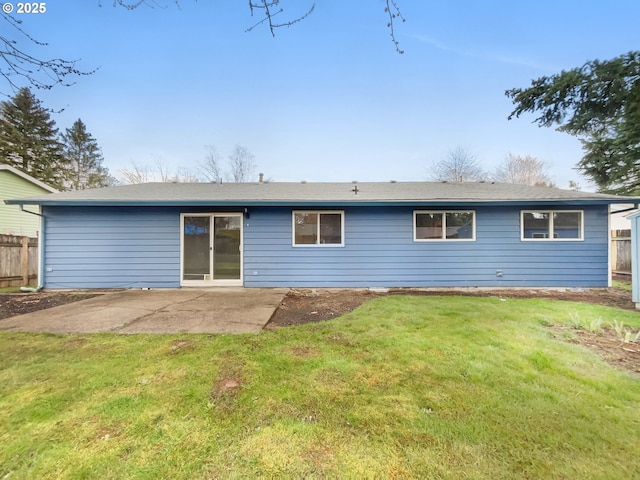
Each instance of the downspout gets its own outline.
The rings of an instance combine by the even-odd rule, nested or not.
[[[36,288],[26,287],[20,287],[20,291],[27,292],[36,293],[43,289],[44,269],[44,242],[45,216],[40,212],[35,212],[25,209],[23,203],[18,206],[22,212],[40,216],[40,236],[38,240],[38,284]],[[41,206],[38,208],[41,210]]]
[[[636,309],[640,309],[640,290],[639,286],[640,284],[638,277],[640,269],[638,267],[638,257],[637,240],[639,232],[638,229],[638,219],[635,215],[631,220],[631,236],[632,240],[631,245],[631,259],[632,281],[632,300],[635,304]]]
[[[613,277],[612,270],[613,266],[612,257],[613,254],[612,249],[612,237],[611,226],[612,206],[610,203],[607,208],[608,208],[607,223],[607,240],[608,260],[607,271],[608,275],[607,286],[612,288],[613,282]]]

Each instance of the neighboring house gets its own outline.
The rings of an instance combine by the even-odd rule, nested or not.
[[[612,206],[612,214],[611,227],[612,231],[623,230],[631,230],[631,222],[628,217],[635,212],[634,204],[619,204],[621,205]]]
[[[45,193],[55,193],[57,190],[21,171],[9,165],[0,164],[0,233],[4,235],[12,235],[33,237],[37,237],[40,229],[40,218],[36,215],[21,211],[19,205],[7,205],[1,201],[21,197],[39,195]]]
[[[460,183],[392,182],[388,183],[255,183],[233,184],[201,183],[153,183],[68,192],[8,201],[12,204],[39,205],[44,216],[42,277],[45,288],[168,287],[234,285],[249,287],[600,287],[610,285],[610,205],[640,202],[640,198],[497,183]]]

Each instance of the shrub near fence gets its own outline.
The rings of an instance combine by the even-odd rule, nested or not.
[[[0,235],[0,288],[15,286],[24,286],[32,284],[37,284],[38,272],[38,239],[26,237],[9,235]]]

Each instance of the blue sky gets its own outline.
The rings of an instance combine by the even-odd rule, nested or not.
[[[34,92],[48,108],[65,110],[53,116],[62,131],[80,117],[103,149],[106,167],[117,176],[119,169],[161,161],[171,168],[195,168],[206,156],[206,145],[214,145],[225,156],[239,143],[255,154],[258,170],[274,181],[412,181],[429,179],[429,167],[459,145],[469,149],[490,172],[510,153],[533,155],[545,161],[557,185],[566,188],[570,179],[589,187],[574,169],[582,154],[578,139],[532,123],[533,115],[507,121],[512,105],[504,90],[528,85],[532,79],[578,66],[591,59],[608,59],[638,48],[640,4],[637,0],[581,1],[473,1],[397,0],[407,22],[396,26],[396,35],[405,53],[399,56],[391,43],[382,1],[318,0],[313,14],[293,27],[278,30],[274,39],[264,25],[248,33],[244,30],[255,22],[245,1],[181,0],[178,8],[172,0],[157,0],[158,8],[141,7],[133,11],[113,7],[110,0],[66,1],[48,1],[46,14],[17,15],[27,33],[49,44],[38,55],[82,60],[78,63],[85,71],[100,67],[93,75],[78,78],[75,85]],[[286,15],[293,17],[312,2],[281,0]]]

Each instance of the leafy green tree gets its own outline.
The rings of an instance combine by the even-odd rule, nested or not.
[[[633,51],[607,61],[592,60],[580,67],[549,77],[542,77],[532,81],[531,87],[524,89],[512,89],[505,92],[516,106],[509,118],[517,117],[526,112],[540,114],[533,122],[546,127],[558,125],[558,130],[578,137],[582,143],[585,154],[577,166],[582,173],[593,180],[601,191],[624,194],[640,194],[640,51]]]
[[[62,135],[63,149],[64,155],[68,162],[68,167],[65,177],[65,187],[70,190],[77,190],[115,185],[116,181],[109,173],[108,169],[102,166],[103,156],[96,140],[87,130],[83,120],[79,119]]]
[[[64,189],[64,181],[67,163],[62,154],[62,146],[58,139],[58,131],[49,113],[41,104],[28,88],[21,88],[15,96],[6,101],[0,102],[0,162],[8,164],[58,189]]]

